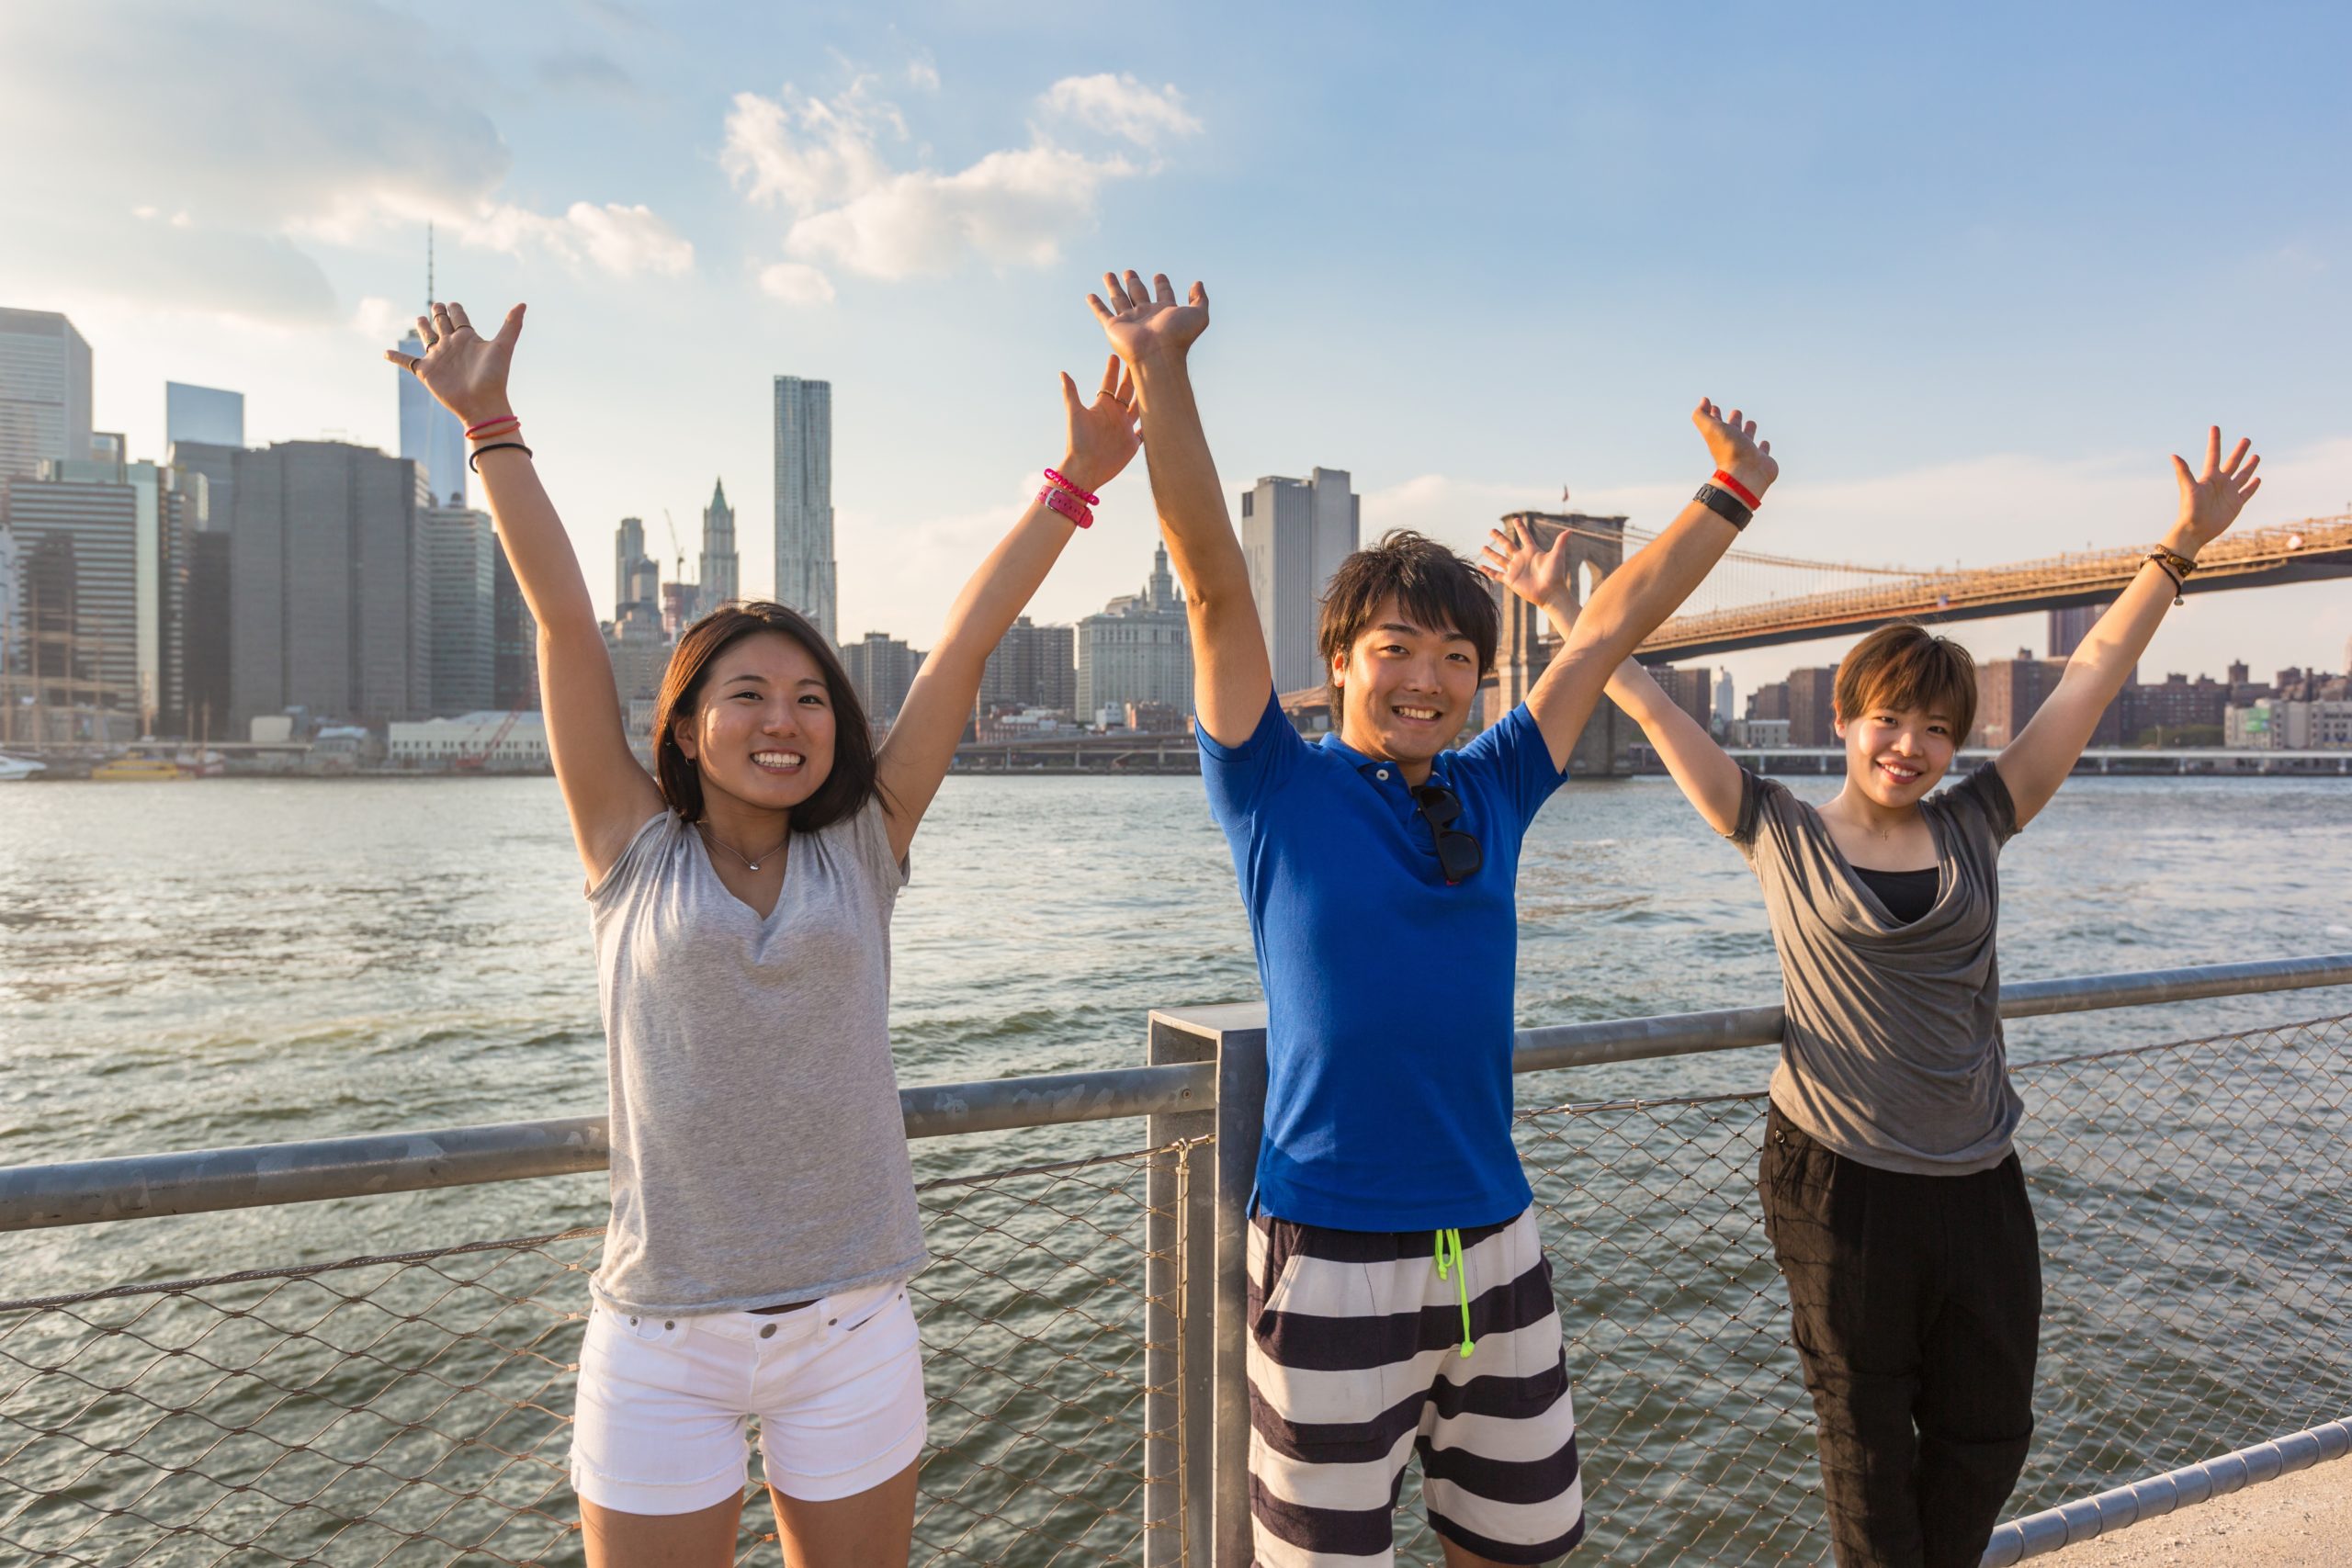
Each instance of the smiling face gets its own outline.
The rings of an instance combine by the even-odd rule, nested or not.
[[[1425,764],[1447,748],[1468,717],[1481,674],[1477,649],[1469,637],[1452,626],[1422,625],[1392,595],[1381,603],[1342,656],[1332,660],[1331,682],[1341,696],[1341,739],[1358,752],[1409,764]]]
[[[1953,716],[1937,707],[1863,706],[1853,719],[1838,718],[1835,728],[1845,747],[1848,784],[1875,804],[1892,810],[1914,806],[1936,786],[1949,769],[1958,745]]]
[[[822,668],[803,644],[779,632],[761,632],[741,637],[718,653],[707,670],[695,713],[674,720],[673,736],[700,775],[707,807],[719,795],[755,809],[784,810],[801,804],[826,781],[835,761],[836,712]]]

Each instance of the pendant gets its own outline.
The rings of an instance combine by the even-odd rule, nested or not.
[[[756,873],[760,868],[756,863],[747,863],[748,868],[752,872]]]

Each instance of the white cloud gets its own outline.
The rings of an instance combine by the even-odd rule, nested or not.
[[[905,73],[910,85],[919,90],[929,92],[937,92],[941,85],[940,74],[934,63],[927,59],[918,59],[909,62]]]
[[[835,289],[829,277],[818,268],[798,263],[786,262],[772,265],[762,270],[758,277],[763,292],[795,306],[813,306],[831,304],[835,298]]]
[[[394,345],[402,334],[413,328],[413,318],[402,314],[390,301],[380,297],[370,296],[361,299],[349,321],[350,329],[361,337],[386,346]]]
[[[226,10],[129,0],[112,6],[0,6],[0,145],[73,147],[72,157],[0,159],[0,210],[31,215],[0,251],[0,285],[10,291],[316,324],[343,315],[309,245],[368,241],[401,225],[439,220],[460,242],[531,243],[582,266],[628,276],[691,265],[691,248],[645,209],[576,203],[560,216],[528,212],[499,198],[512,156],[483,107],[497,88],[460,45],[422,35],[414,19],[366,2],[330,7],[266,0]]]
[[[1105,74],[1057,80],[1038,100],[1039,107],[1048,115],[1069,118],[1087,127],[1149,148],[1163,135],[1182,136],[1198,133],[1203,127],[1183,107],[1182,95],[1171,85],[1151,89],[1129,74]]]
[[[972,254],[999,265],[1046,265],[1057,259],[1074,219],[1091,216],[1102,186],[1148,172],[1121,154],[1092,152],[1060,144],[1035,125],[1027,146],[989,152],[956,172],[896,168],[882,142],[907,141],[907,127],[896,107],[876,96],[868,76],[829,102],[786,88],[779,98],[739,93],[726,119],[722,167],[752,204],[782,208],[793,216],[782,246],[788,256],[886,280],[944,274]],[[1058,82],[1038,101],[1044,109],[1095,131],[1143,141],[1159,133],[1197,130],[1172,89],[1150,90],[1128,79],[1104,76]]]

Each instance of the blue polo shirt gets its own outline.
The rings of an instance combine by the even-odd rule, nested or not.
[[[1430,776],[1460,797],[1464,813],[1453,826],[1479,840],[1483,869],[1459,886],[1446,886],[1432,835],[1396,764],[1360,754],[1331,734],[1307,744],[1272,698],[1253,734],[1235,748],[1198,732],[1210,808],[1231,845],[1269,1010],[1269,1086],[1256,1192],[1268,1213],[1297,1223],[1356,1231],[1402,1231],[1492,1224],[1516,1216],[1532,1199],[1510,1134],[1517,929],[1515,886],[1523,832],[1562,780],[1533,716],[1522,705],[1461,750],[1440,754]]]

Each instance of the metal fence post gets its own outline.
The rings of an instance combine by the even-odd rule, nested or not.
[[[1214,1351],[1215,1404],[1213,1552],[1209,1560],[1215,1568],[1246,1568],[1252,1562],[1248,1461],[1250,1422],[1246,1369],[1248,1212],[1261,1138],[1267,1079],[1266,1034],[1262,1007],[1246,1009],[1251,1021],[1223,1030],[1219,1037],[1215,1192]]]
[[[1147,1177],[1148,1271],[1144,1568],[1208,1562],[1213,1522],[1216,1198],[1216,1149],[1205,1144],[1187,1150],[1178,1161],[1154,1162]],[[1146,1052],[1149,1066],[1214,1063],[1218,1057],[1221,1008],[1151,1013]],[[1217,1130],[1215,1106],[1204,1102],[1199,1108],[1151,1115],[1147,1123],[1147,1147],[1158,1148],[1181,1140],[1207,1138]]]

